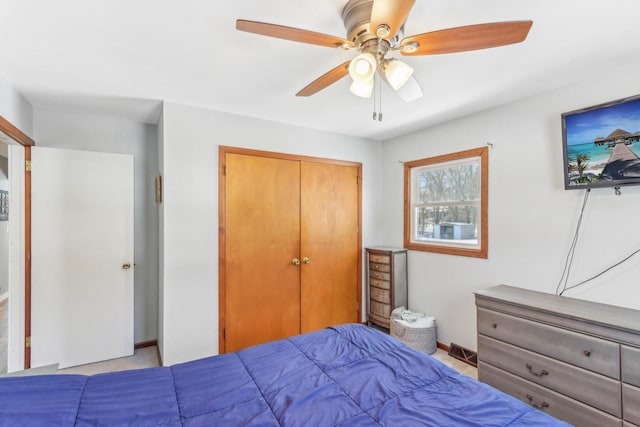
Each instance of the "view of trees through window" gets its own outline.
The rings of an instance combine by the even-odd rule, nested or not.
[[[488,185],[488,149],[484,147],[405,163],[405,247],[409,249],[487,258],[488,225],[487,215]]]
[[[462,228],[460,240],[472,240],[475,244],[477,240],[478,210],[480,199],[480,186],[479,161],[468,164],[461,164],[448,167],[431,168],[427,167],[414,169],[417,194],[415,207],[417,221],[416,238],[421,240],[430,238],[453,239],[455,235],[455,223],[458,228]],[[439,230],[436,229],[436,225],[440,225]]]

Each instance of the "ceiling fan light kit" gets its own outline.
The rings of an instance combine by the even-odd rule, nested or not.
[[[350,92],[353,94],[363,98],[370,98],[372,94],[374,86],[374,81],[372,77],[371,79],[367,81],[354,79],[350,87]]]
[[[349,69],[349,73],[354,81],[368,81],[372,80],[376,70],[377,66],[377,61],[373,54],[369,53],[362,53],[356,57],[350,62]]]
[[[403,87],[412,75],[414,71],[412,67],[401,61],[391,58],[393,59],[384,60],[381,66],[381,73],[384,80],[396,91]]]
[[[404,24],[416,0],[348,0],[341,15],[347,32],[347,39],[291,27],[253,21],[237,20],[236,25],[237,30],[288,40],[347,50],[355,50],[360,53],[352,60],[338,66],[316,79],[299,92],[296,96],[310,96],[324,89],[349,74],[353,80],[349,91],[359,96],[368,98],[372,95],[375,73],[405,101],[410,102],[422,96],[422,91],[413,74],[413,68],[405,63],[387,55],[394,52],[409,56],[442,54],[484,49],[518,43],[525,41],[533,21],[520,21],[500,22],[472,25],[435,31],[404,37]]]

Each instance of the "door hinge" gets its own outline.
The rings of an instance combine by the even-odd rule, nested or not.
[[[226,339],[226,329],[227,328],[223,329],[223,339]]]
[[[31,348],[31,337],[29,336],[27,337],[25,337],[25,348]]]
[[[31,172],[32,170],[32,164],[31,160],[26,160],[25,163],[25,171],[27,172]]]
[[[223,176],[226,176],[226,165],[223,165]]]

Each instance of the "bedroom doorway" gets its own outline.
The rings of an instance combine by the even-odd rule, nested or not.
[[[328,326],[361,321],[361,245],[360,222],[361,200],[361,164],[350,162],[226,147],[220,147],[219,207],[219,266],[219,297],[220,353],[233,351],[253,345],[320,329]]]
[[[29,203],[30,185],[28,167],[28,162],[30,158],[30,147],[36,144],[32,139],[0,115],[0,140],[8,146],[8,171],[9,175],[11,204],[7,207],[10,211],[5,225],[8,225],[10,240],[8,256],[9,260],[8,269],[9,279],[7,309],[7,318],[8,336],[7,347],[8,353],[7,372],[11,372],[28,367],[28,338],[29,323],[28,295],[30,288],[29,262],[30,256],[30,214]]]

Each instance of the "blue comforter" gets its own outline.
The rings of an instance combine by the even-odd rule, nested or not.
[[[90,376],[72,375],[53,375],[0,379],[0,426],[340,426],[563,426],[567,425],[490,387],[458,373],[431,357],[410,349],[386,335],[361,325],[343,325],[230,353],[168,367],[151,368]]]

